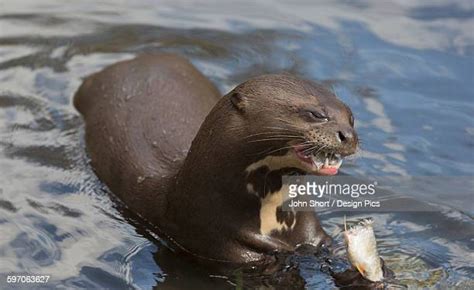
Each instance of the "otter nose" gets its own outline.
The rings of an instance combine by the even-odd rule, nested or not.
[[[342,129],[337,132],[337,135],[339,142],[347,144],[352,144],[356,143],[356,137],[354,131],[351,129]]]

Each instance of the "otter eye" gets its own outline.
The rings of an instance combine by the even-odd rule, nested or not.
[[[312,110],[307,110],[304,114],[309,121],[323,123],[327,122],[329,119],[326,115],[320,112]]]

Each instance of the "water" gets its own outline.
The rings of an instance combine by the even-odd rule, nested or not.
[[[354,176],[393,175],[474,176],[474,106],[472,102],[474,66],[474,8],[471,1],[435,1],[428,5],[420,1],[402,1],[398,4],[379,1],[333,1],[316,5],[311,1],[273,2],[235,1],[226,5],[198,1],[191,5],[175,1],[36,1],[2,0],[0,7],[0,273],[42,273],[52,275],[47,287],[128,288],[146,289],[176,281],[182,286],[225,287],[228,283],[220,277],[209,277],[183,262],[172,258],[163,260],[167,250],[140,225],[129,221],[89,168],[84,150],[82,121],[70,102],[83,77],[107,65],[147,51],[172,51],[186,55],[224,92],[249,77],[269,72],[287,71],[331,84],[339,96],[353,108],[363,149],[358,156],[343,165],[343,172]],[[399,280],[410,287],[474,287],[474,249],[473,197],[451,189],[428,200],[440,210],[427,213],[397,213],[373,214],[380,252]],[[331,279],[318,272],[318,265],[311,260],[301,259],[299,269],[309,287],[333,287]],[[324,226],[333,237],[341,239],[342,213],[321,214]]]

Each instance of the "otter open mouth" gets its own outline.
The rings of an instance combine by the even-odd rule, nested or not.
[[[321,151],[321,152],[316,151],[314,152],[307,152],[308,147],[300,146],[294,146],[294,150],[296,155],[301,162],[307,167],[309,172],[313,174],[320,175],[334,175],[338,173],[338,170],[342,163],[343,159],[342,155],[337,153]]]

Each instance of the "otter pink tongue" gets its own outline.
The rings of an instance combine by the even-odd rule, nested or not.
[[[334,167],[328,167],[324,166],[320,169],[319,169],[318,173],[322,175],[336,175],[338,172],[338,168]]]

